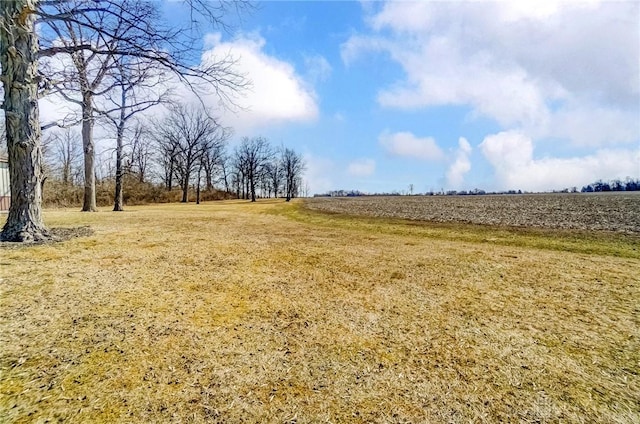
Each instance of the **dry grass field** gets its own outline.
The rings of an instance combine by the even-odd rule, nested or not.
[[[429,224],[381,218],[360,218],[305,210],[300,202],[263,201],[256,204],[238,202],[132,207],[125,212],[80,213],[75,210],[49,210],[45,215],[49,227],[91,226],[95,234],[58,243],[35,246],[0,245],[0,421],[8,423],[57,422],[293,423],[342,422],[416,423],[431,422],[497,422],[636,423],[640,421],[640,258],[637,238],[619,234],[535,231],[456,224]]]

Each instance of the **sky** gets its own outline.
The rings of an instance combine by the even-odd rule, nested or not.
[[[202,61],[207,61],[230,54],[236,59],[236,67],[252,84],[234,100],[241,108],[221,108],[215,94],[203,97],[224,124],[234,129],[231,146],[243,137],[266,136],[274,146],[289,146],[303,155],[307,166],[305,178],[311,194],[341,189],[369,192],[423,192],[473,189],[543,191],[583,186],[597,180],[640,178],[640,2],[558,1],[539,0],[535,2],[429,1],[277,1],[259,2],[253,11],[231,19],[232,31],[206,27],[202,38]],[[164,14],[174,20],[189,17],[180,1],[163,0]]]

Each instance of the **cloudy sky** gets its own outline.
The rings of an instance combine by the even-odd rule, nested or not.
[[[640,2],[542,1],[531,2],[378,1],[264,2],[235,26],[233,33],[211,31],[203,38],[203,61],[231,53],[237,60],[237,69],[250,79],[253,87],[236,100],[245,110],[219,111],[224,124],[234,127],[234,142],[245,136],[265,136],[275,145],[291,146],[306,156],[307,178],[312,194],[334,189],[357,189],[367,192],[407,191],[411,183],[415,192],[470,189],[542,191],[584,185],[599,179],[640,178]],[[179,2],[165,0],[164,11],[175,20],[186,14]],[[218,103],[212,95],[206,100],[214,108]]]

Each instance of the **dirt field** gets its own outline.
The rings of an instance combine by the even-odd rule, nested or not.
[[[335,198],[316,198],[307,200],[307,206],[312,209],[337,213],[438,222],[453,222],[521,227],[609,231],[640,234],[640,192],[620,193],[578,194],[495,195],[481,196],[410,196]]]
[[[91,227],[64,242],[32,246],[0,245],[0,419],[1,423],[96,422],[153,423],[427,423],[511,422],[636,423],[640,421],[640,258],[636,243],[616,232],[587,238],[456,224],[436,225],[397,220],[329,215],[279,201],[251,203],[237,202],[131,207],[125,213],[54,210],[44,213],[49,227]]]

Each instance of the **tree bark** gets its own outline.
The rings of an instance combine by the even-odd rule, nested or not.
[[[4,88],[4,105],[11,191],[11,204],[7,220],[0,234],[0,240],[22,242],[39,241],[52,238],[42,219],[42,186],[44,178],[38,103],[38,41],[34,26],[37,0],[1,0],[0,5],[0,63],[2,67],[2,80]]]
[[[189,180],[189,176],[185,176],[183,179],[182,184],[182,196],[181,203],[187,203],[188,201],[188,196]]]
[[[116,148],[116,171],[115,182],[114,205],[113,211],[123,211],[123,182],[124,170],[122,162],[123,150],[124,124],[122,123],[118,127],[117,131]]]
[[[93,111],[93,97],[89,94],[85,94],[83,97],[82,116],[83,114],[82,132],[84,159],[84,195],[82,212],[93,212],[97,211],[96,199],[95,170],[95,146],[93,138],[93,126],[94,122]]]

